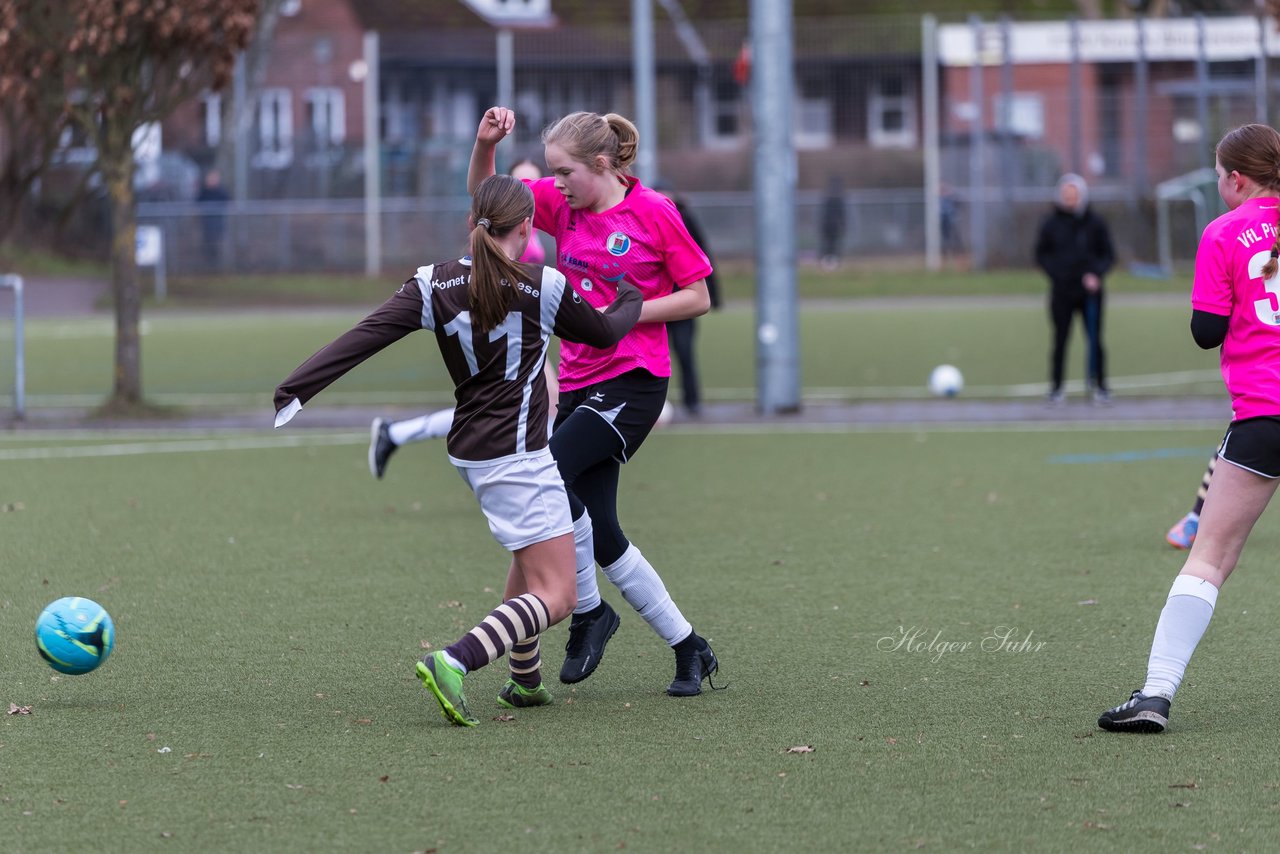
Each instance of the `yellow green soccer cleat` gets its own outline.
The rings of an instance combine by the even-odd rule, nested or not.
[[[434,696],[441,706],[442,715],[453,725],[469,727],[478,725],[478,721],[469,711],[462,689],[464,674],[446,662],[442,652],[437,651],[417,663],[416,671],[423,684]]]
[[[498,703],[507,708],[525,708],[552,704],[555,698],[541,682],[535,689],[528,689],[509,679],[498,694]]]

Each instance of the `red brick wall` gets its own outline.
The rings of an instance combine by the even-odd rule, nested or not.
[[[300,11],[294,16],[279,18],[262,83],[264,88],[288,88],[292,94],[293,128],[295,141],[301,139],[306,131],[306,90],[313,87],[335,87],[343,91],[346,144],[359,145],[363,139],[363,83],[351,79],[350,66],[363,57],[363,33],[349,3],[342,0],[302,0]],[[196,98],[179,107],[163,125],[163,144],[166,149],[199,152],[205,148],[200,98]],[[231,83],[221,93],[223,98],[233,97]]]

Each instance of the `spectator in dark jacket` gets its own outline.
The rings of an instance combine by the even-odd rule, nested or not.
[[[1105,355],[1102,342],[1103,278],[1113,265],[1115,258],[1112,240],[1106,222],[1088,207],[1088,186],[1080,175],[1066,174],[1058,181],[1056,209],[1042,223],[1035,249],[1035,262],[1048,276],[1051,284],[1049,306],[1053,332],[1049,401],[1052,406],[1063,402],[1064,359],[1073,317],[1078,311],[1082,316],[1088,341],[1087,382],[1094,402],[1105,405],[1110,399],[1105,370]]]
[[[689,319],[668,322],[667,327],[670,344],[680,370],[682,400],[685,411],[690,416],[697,417],[701,411],[700,387],[695,354],[695,319]],[[705,234],[685,199],[662,182],[658,182],[653,187],[673,201],[690,235],[714,267],[714,263]],[[713,310],[720,307],[721,299],[716,275],[714,271],[705,278]]]

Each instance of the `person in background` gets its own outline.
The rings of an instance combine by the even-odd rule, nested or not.
[[[1063,388],[1065,355],[1073,317],[1078,313],[1082,315],[1088,343],[1087,381],[1094,403],[1109,404],[1110,395],[1106,380],[1105,355],[1102,339],[1104,290],[1103,278],[1115,262],[1115,254],[1108,226],[1088,205],[1088,186],[1080,175],[1068,173],[1058,181],[1055,210],[1042,222],[1035,247],[1034,260],[1050,279],[1049,309],[1053,330],[1049,403],[1056,406],[1066,399]]]
[[[1189,512],[1170,528],[1166,535],[1166,541],[1176,549],[1185,550],[1190,549],[1196,539],[1200,516],[1217,461],[1217,456],[1211,458],[1205,471],[1192,508]]]
[[[700,383],[696,363],[695,340],[697,318],[686,318],[668,322],[667,327],[671,348],[680,369],[682,402],[688,416],[697,417],[701,412],[701,400]],[[675,205],[689,234],[707,257],[713,268],[706,278],[707,288],[713,310],[720,307],[721,300],[714,261],[705,233],[696,217],[692,212],[685,198],[659,181],[652,188],[670,198]]]
[[[206,173],[195,202],[213,208],[201,214],[202,236],[202,245],[205,261],[211,267],[218,267],[221,259],[222,245],[225,234],[227,216],[224,205],[231,199],[228,193],[222,185],[220,173],[217,169],[211,169]]]
[[[842,181],[838,176],[832,176],[829,180],[827,190],[822,202],[820,217],[820,254],[821,264],[824,269],[832,271],[840,266],[841,248],[847,225],[847,214]]]

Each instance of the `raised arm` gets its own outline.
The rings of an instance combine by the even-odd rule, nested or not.
[[[468,193],[474,194],[482,181],[495,174],[495,151],[497,144],[514,130],[515,122],[515,113],[508,108],[495,106],[486,111],[479,125],[470,161],[467,181]]]
[[[635,324],[640,316],[643,298],[639,290],[624,280],[619,282],[617,298],[602,311],[592,307],[566,283],[563,296],[556,317],[554,332],[564,340],[584,344],[601,349],[609,348],[617,344]]]

